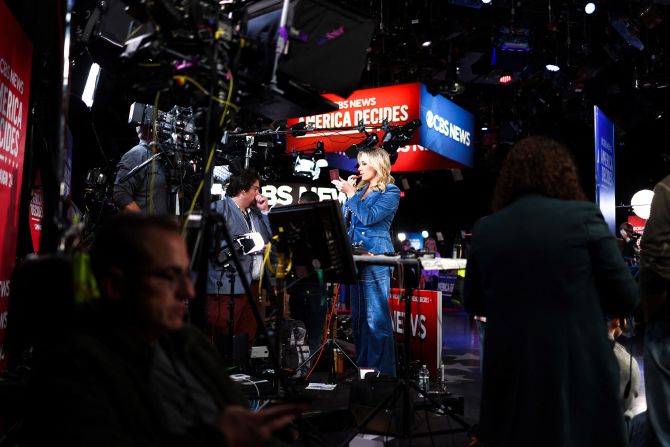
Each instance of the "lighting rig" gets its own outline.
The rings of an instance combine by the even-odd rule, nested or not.
[[[159,156],[181,167],[174,183],[194,192],[183,205],[184,224],[198,278],[206,278],[210,262],[216,262],[217,245],[236,246],[224,223],[210,212],[210,187],[214,174],[223,181],[243,167],[271,168],[276,148],[283,149],[283,135],[325,131],[306,125],[249,132],[241,132],[260,116],[275,120],[325,113],[337,109],[335,104],[322,98],[316,90],[327,90],[346,97],[357,87],[366,59],[366,52],[375,26],[372,20],[346,10],[334,2],[319,0],[292,2],[287,0],[259,2],[200,0],[168,0],[160,2],[124,0],[129,14],[142,24],[125,43],[115,70],[131,88],[130,95],[136,102],[129,121],[154,129]],[[383,131],[382,145],[393,158],[399,146],[408,142],[420,121],[400,126],[359,124],[356,128],[365,134],[364,141],[348,153],[354,158],[360,149],[379,143],[378,131]],[[313,179],[319,178],[320,168],[327,166],[324,142],[319,142],[314,149],[294,153],[294,174]],[[252,306],[261,334],[268,342],[268,352],[277,374],[277,389],[292,395],[292,389],[283,374],[262,317],[255,305]],[[205,325],[204,299],[194,301],[189,314],[196,325]],[[225,261],[238,270],[243,268],[234,249]],[[206,295],[206,280],[196,282],[197,296]],[[243,280],[244,293],[251,299],[255,299],[249,284]],[[310,20],[316,15],[330,20]]]

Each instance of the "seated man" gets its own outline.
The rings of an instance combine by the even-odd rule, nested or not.
[[[246,400],[229,378],[215,348],[202,333],[184,322],[189,300],[194,299],[194,288],[188,273],[189,258],[177,224],[162,217],[137,214],[128,214],[115,217],[99,233],[91,251],[91,263],[102,297],[78,309],[73,327],[62,327],[62,333],[53,335],[62,339],[40,357],[31,386],[32,401],[26,423],[26,432],[31,445],[108,446],[252,446],[268,444],[273,431],[287,425],[301,408],[293,405],[281,405],[259,412],[250,411]]]

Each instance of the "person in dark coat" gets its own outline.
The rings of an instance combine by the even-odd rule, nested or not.
[[[597,206],[586,200],[579,184],[576,168],[566,148],[547,137],[532,136],[519,141],[510,151],[500,173],[493,198],[493,213],[474,227],[466,274],[464,303],[467,311],[487,318],[480,413],[481,439],[486,446],[627,446],[623,412],[619,396],[619,372],[605,325],[605,314],[625,316],[635,308],[639,299],[635,283]]]
[[[288,424],[301,408],[295,405],[281,405],[257,412],[250,410],[247,399],[227,375],[225,366],[216,349],[204,334],[184,321],[188,303],[195,294],[189,275],[189,256],[177,224],[163,217],[133,213],[117,216],[100,231],[92,248],[91,263],[102,297],[78,309],[71,326],[62,328],[62,333],[53,335],[59,339],[40,354],[30,385],[31,404],[26,417],[27,445],[100,446],[199,446],[206,447],[276,445],[280,442],[271,437],[273,431]]]

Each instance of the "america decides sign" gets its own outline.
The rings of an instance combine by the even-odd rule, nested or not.
[[[19,203],[22,180],[24,153],[28,121],[28,110],[30,83],[30,73],[32,62],[32,45],[14,18],[4,2],[0,0],[0,28],[2,35],[0,39],[0,239],[0,370],[4,369],[5,361],[2,346],[7,318],[8,299],[10,287],[10,278],[15,262]]]
[[[333,94],[325,94],[324,97],[338,104],[339,109],[333,112],[313,116],[294,118],[287,121],[289,126],[302,122],[311,123],[315,128],[324,130],[298,137],[288,136],[287,150],[301,152],[315,147],[317,141],[323,141],[330,165],[344,170],[353,171],[357,161],[346,157],[343,152],[352,145],[361,141],[365,135],[355,129],[345,129],[357,126],[361,121],[367,126],[380,126],[386,118],[391,126],[401,126],[417,118],[421,119],[423,126],[415,134],[409,144],[398,149],[398,158],[393,167],[393,172],[402,172],[459,168],[472,165],[473,121],[472,115],[443,97],[430,95],[423,84],[413,83],[371,89],[357,90],[346,99]],[[381,142],[384,133],[381,129],[375,130]]]

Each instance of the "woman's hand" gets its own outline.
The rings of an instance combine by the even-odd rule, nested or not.
[[[355,195],[356,189],[355,184],[357,176],[351,175],[346,181],[341,178],[332,180],[331,183],[336,187],[338,191],[342,191],[346,194],[347,198],[351,198]]]

